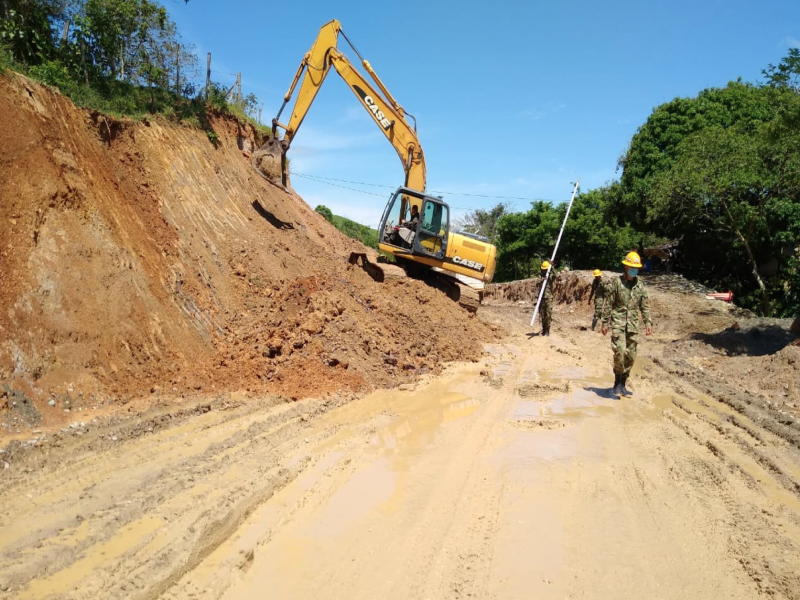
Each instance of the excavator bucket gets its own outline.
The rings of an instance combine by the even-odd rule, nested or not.
[[[280,186],[286,187],[287,181],[285,165],[285,153],[281,141],[276,137],[270,137],[266,143],[253,154],[251,159],[253,167],[259,172],[268,180],[273,183]]]

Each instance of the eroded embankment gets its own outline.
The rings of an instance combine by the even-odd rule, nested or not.
[[[454,359],[476,359],[488,330],[440,293],[415,280],[381,286],[346,261],[350,251],[364,248],[339,233],[300,198],[268,184],[252,170],[247,154],[255,143],[252,129],[220,114],[209,117],[220,142],[213,146],[203,131],[155,118],[140,122],[122,121],[75,108],[69,100],[20,76],[0,77],[0,110],[5,128],[0,140],[0,333],[0,417],[12,433],[22,424],[47,424],[74,419],[77,410],[149,396],[164,401],[186,394],[213,394],[238,389],[297,398],[345,389],[357,391],[404,381]]]
[[[485,289],[483,302],[487,305],[499,305],[536,303],[541,285],[541,278],[528,279],[487,285]],[[577,302],[587,299],[590,293],[593,277],[590,271],[565,271],[553,275],[553,290],[555,302],[559,304]]]

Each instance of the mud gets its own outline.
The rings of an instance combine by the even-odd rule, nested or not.
[[[142,417],[80,426],[26,450],[8,454],[0,492],[0,598],[56,598],[241,599],[269,593],[271,598],[566,598],[800,598],[800,450],[791,434],[798,425],[769,404],[769,396],[753,397],[713,374],[675,362],[673,329],[715,330],[727,313],[705,315],[670,312],[673,292],[653,288],[657,332],[643,341],[631,381],[633,398],[612,399],[609,340],[584,328],[592,313],[585,305],[556,305],[552,337],[529,336],[529,308],[482,307],[479,318],[510,333],[502,342],[489,342],[478,364],[460,363],[399,389],[294,402],[274,396],[222,397],[204,404],[199,396],[180,410],[165,407]]]

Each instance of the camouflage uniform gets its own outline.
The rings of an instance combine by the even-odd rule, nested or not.
[[[542,298],[540,309],[540,314],[542,325],[542,329],[543,333],[549,333],[552,320],[553,292],[552,289],[553,277],[552,271]],[[542,277],[542,284],[544,283],[545,277],[543,272]]]
[[[589,299],[589,303],[594,296],[595,305],[593,319],[595,321],[601,321],[602,317],[602,310],[603,308],[608,286],[607,282],[600,277],[596,277],[593,282]]]
[[[649,307],[648,293],[644,285],[638,278],[630,281],[623,275],[612,280],[606,289],[605,302],[602,313],[602,327],[610,327],[612,334],[612,344],[614,373],[628,376],[636,358],[639,328],[639,314],[640,310],[646,327],[653,327]]]

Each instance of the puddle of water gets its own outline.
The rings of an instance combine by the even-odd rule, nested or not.
[[[440,428],[443,424],[470,416],[475,412],[480,404],[478,400],[458,393],[448,392],[419,406],[414,403],[403,404],[400,408],[401,417],[379,431],[371,438],[371,443],[379,445],[390,454],[402,453],[406,455],[422,453],[434,443]]]
[[[31,581],[29,585],[17,598],[31,600],[52,596],[63,597],[67,591],[71,590],[99,567],[119,558],[128,552],[136,548],[147,538],[156,532],[163,525],[163,521],[160,517],[148,516],[125,526],[110,539],[89,549],[83,558],[64,569],[45,579]]]
[[[338,489],[325,505],[322,511],[299,535],[303,537],[318,539],[328,539],[341,536],[357,523],[376,512],[385,513],[395,512],[398,507],[387,504],[395,492],[397,476],[389,465],[387,459],[382,458],[353,474],[342,487]]]
[[[654,406],[661,411],[668,410],[670,411],[679,418],[685,420],[689,418],[686,412],[677,408],[673,403],[673,399],[675,399],[675,395],[671,394],[658,394],[650,399]]]
[[[610,378],[594,376],[591,369],[585,367],[575,366],[568,366],[552,371],[538,371],[538,379],[543,383],[558,385],[568,381],[591,384],[599,384],[611,386]]]
[[[484,402],[470,394],[470,388],[486,389],[475,382],[479,377],[477,370],[473,367],[445,380],[435,381],[414,391],[381,390],[329,413],[321,420],[320,427],[340,426],[352,436],[351,424],[378,418],[385,424],[369,437],[373,460],[347,476],[326,502],[303,523],[280,530],[271,544],[258,557],[257,566],[246,577],[241,586],[234,586],[225,594],[226,598],[250,598],[254,591],[268,584],[271,597],[304,597],[305,587],[315,576],[313,565],[326,563],[347,547],[353,536],[364,536],[364,543],[368,543],[373,530],[397,519],[408,519],[411,478],[425,477],[414,468],[420,464],[422,456],[427,456],[448,424],[470,418]],[[274,505],[289,506],[292,500],[286,500],[286,493],[279,492],[276,498],[256,513],[257,522],[246,535],[252,542],[263,540],[269,530],[263,520],[277,521]],[[427,476],[435,480],[440,470],[433,468]],[[302,499],[294,492],[295,502]]]

